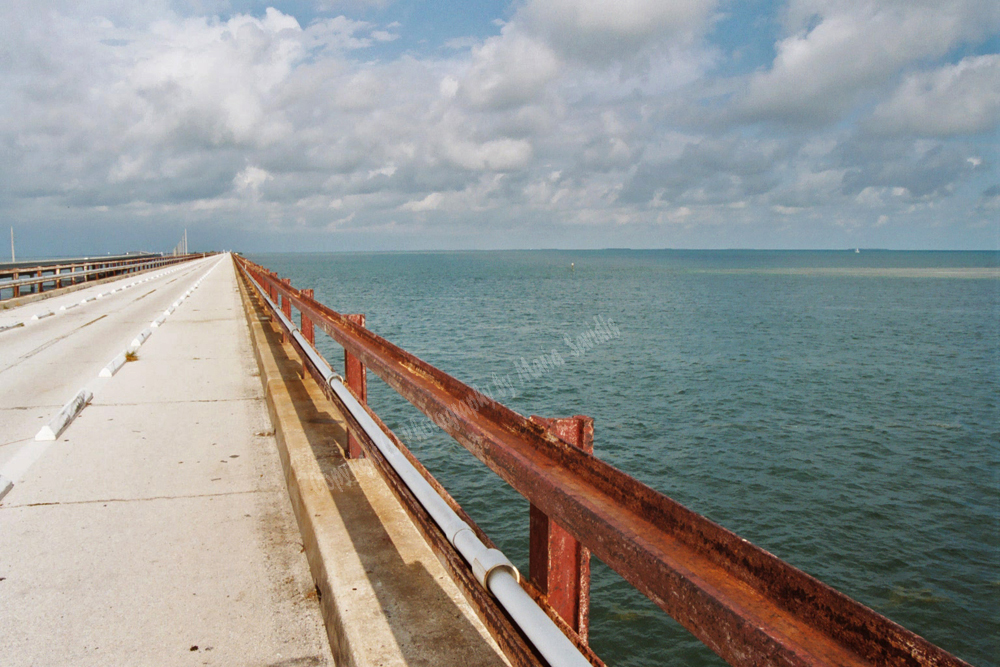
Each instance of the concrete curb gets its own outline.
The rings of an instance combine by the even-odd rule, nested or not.
[[[36,434],[35,441],[54,441],[68,426],[82,410],[93,398],[93,393],[86,389],[82,389],[70,402],[65,405],[55,417]]]
[[[280,418],[282,412],[294,409],[260,322],[251,316],[253,308],[242,279],[236,275],[250,332],[251,345],[260,373],[260,377],[271,422],[273,426],[286,483],[313,578],[320,592],[321,607],[332,652],[338,667],[353,667],[369,664],[364,655],[356,655],[345,624],[345,614],[339,607],[327,562],[334,560],[317,519],[340,515],[317,462],[314,457],[303,434],[289,434],[295,423]]]

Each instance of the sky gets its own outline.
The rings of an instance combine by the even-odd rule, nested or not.
[[[187,228],[191,250],[300,251],[538,248],[788,248],[999,249],[1000,240],[1000,3],[995,0],[517,0],[508,3],[479,0],[274,0],[5,0],[0,7],[0,224],[12,228],[23,257],[172,249]]]

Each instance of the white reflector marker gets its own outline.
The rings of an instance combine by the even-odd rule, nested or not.
[[[83,389],[68,403],[61,410],[48,424],[42,427],[35,437],[35,441],[54,441],[68,426],[79,413],[92,399],[93,395],[90,391]]]
[[[109,378],[114,376],[126,362],[126,356],[124,352],[117,356],[102,369],[99,374],[99,377],[104,378]]]

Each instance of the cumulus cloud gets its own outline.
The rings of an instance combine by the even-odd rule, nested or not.
[[[982,144],[997,125],[998,55],[985,53],[948,63],[944,55],[984,34],[997,11],[991,5],[951,0],[931,4],[793,0],[786,9],[773,60],[747,76],[714,74],[723,52],[710,39],[720,8],[715,0],[526,0],[514,4],[500,29],[402,53],[384,46],[398,37],[412,39],[407,26],[378,24],[341,15],[300,21],[276,9],[219,18],[181,11],[166,0],[134,6],[56,2],[40,5],[16,1],[15,10],[0,8],[0,18],[20,26],[0,48],[0,211],[9,218],[94,221],[93,214],[265,229],[304,229],[333,234],[448,235],[491,229],[508,244],[523,237],[505,230],[549,230],[552,243],[575,243],[581,229],[603,230],[604,245],[613,245],[623,229],[688,230],[774,220],[805,224],[820,212],[864,211],[874,226],[882,216],[896,225],[914,207],[961,200],[969,216],[995,213],[995,168]],[[635,232],[635,243],[670,244],[671,237]],[[863,121],[830,124],[852,114]]]
[[[886,131],[910,133],[927,136],[944,136],[995,132],[1000,124],[1000,54],[965,58],[956,64],[948,65],[929,71],[909,74],[888,100],[877,107],[873,115],[873,127]]]
[[[443,152],[453,163],[466,169],[473,170],[507,171],[527,166],[532,156],[532,147],[529,141],[503,138],[479,144],[467,141],[454,141],[446,140]]]
[[[978,204],[978,208],[984,212],[989,212],[994,215],[1000,211],[1000,183],[989,187],[982,192]]]
[[[413,212],[420,212],[432,210],[439,208],[444,198],[442,194],[438,192],[432,192],[422,199],[418,200],[410,201],[402,205],[402,209]]]
[[[117,101],[142,117],[133,125],[134,131],[181,140],[185,136],[210,143],[264,144],[280,139],[287,129],[280,116],[268,113],[267,100],[274,88],[287,78],[294,64],[303,54],[297,20],[270,8],[263,19],[237,16],[224,23],[211,23],[203,19],[192,19],[180,23],[160,22],[154,25],[152,39],[134,47],[133,62],[126,78],[118,87],[124,97]]]
[[[706,139],[686,144],[677,158],[666,162],[642,164],[628,181],[621,194],[620,201],[633,203],[662,202],[687,203],[721,203],[763,194],[775,188],[779,181],[776,170],[787,157],[787,147],[775,141],[751,141],[728,137],[721,139]]]
[[[242,193],[247,194],[255,198],[259,196],[261,186],[274,177],[265,170],[255,166],[249,165],[233,178],[233,183],[236,190]]]
[[[889,84],[900,69],[921,59],[941,57],[956,45],[979,39],[1000,27],[1000,5],[986,0],[948,0],[929,2],[891,0],[875,3],[852,0],[794,0],[789,7],[786,27],[790,33],[776,44],[776,55],[770,69],[751,75],[739,107],[747,117],[814,124],[835,120],[856,103],[860,94]]]
[[[872,148],[848,144],[841,150],[844,165],[848,167],[843,176],[842,186],[844,194],[857,195],[868,187],[901,188],[910,196],[918,198],[937,197],[950,194],[958,184],[973,174],[982,165],[974,160],[970,161],[967,153],[958,146],[904,142],[893,144],[875,144],[882,154],[876,157],[871,155]]]
[[[488,39],[482,46],[473,49],[471,66],[457,89],[467,103],[473,107],[491,109],[504,109],[535,101],[553,81],[560,72],[561,65],[556,55],[546,44],[525,35],[508,24],[500,36]]]
[[[688,41],[707,27],[707,20],[716,6],[716,0],[676,0],[668,2],[663,0],[528,0],[520,9],[515,21],[524,24],[525,29],[542,36],[563,55],[593,64],[604,64],[618,60],[627,60],[652,45],[661,45],[668,41]]]

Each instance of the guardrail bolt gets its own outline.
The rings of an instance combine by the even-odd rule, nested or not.
[[[344,366],[347,386],[354,394],[356,399],[364,406],[367,402],[367,386],[365,365],[358,359],[345,350],[345,361]],[[348,433],[348,458],[365,458],[360,444],[352,435]],[[365,314],[348,314],[344,316],[352,322],[363,327],[365,326]]]
[[[530,578],[542,593],[546,595],[549,603],[566,623],[574,629],[584,643],[588,641],[590,589],[590,551],[573,537],[563,528],[532,504],[530,508],[529,565]],[[552,434],[569,444],[589,454],[593,454],[593,417],[578,415],[573,417],[550,419],[531,415],[531,421],[543,426]]]

